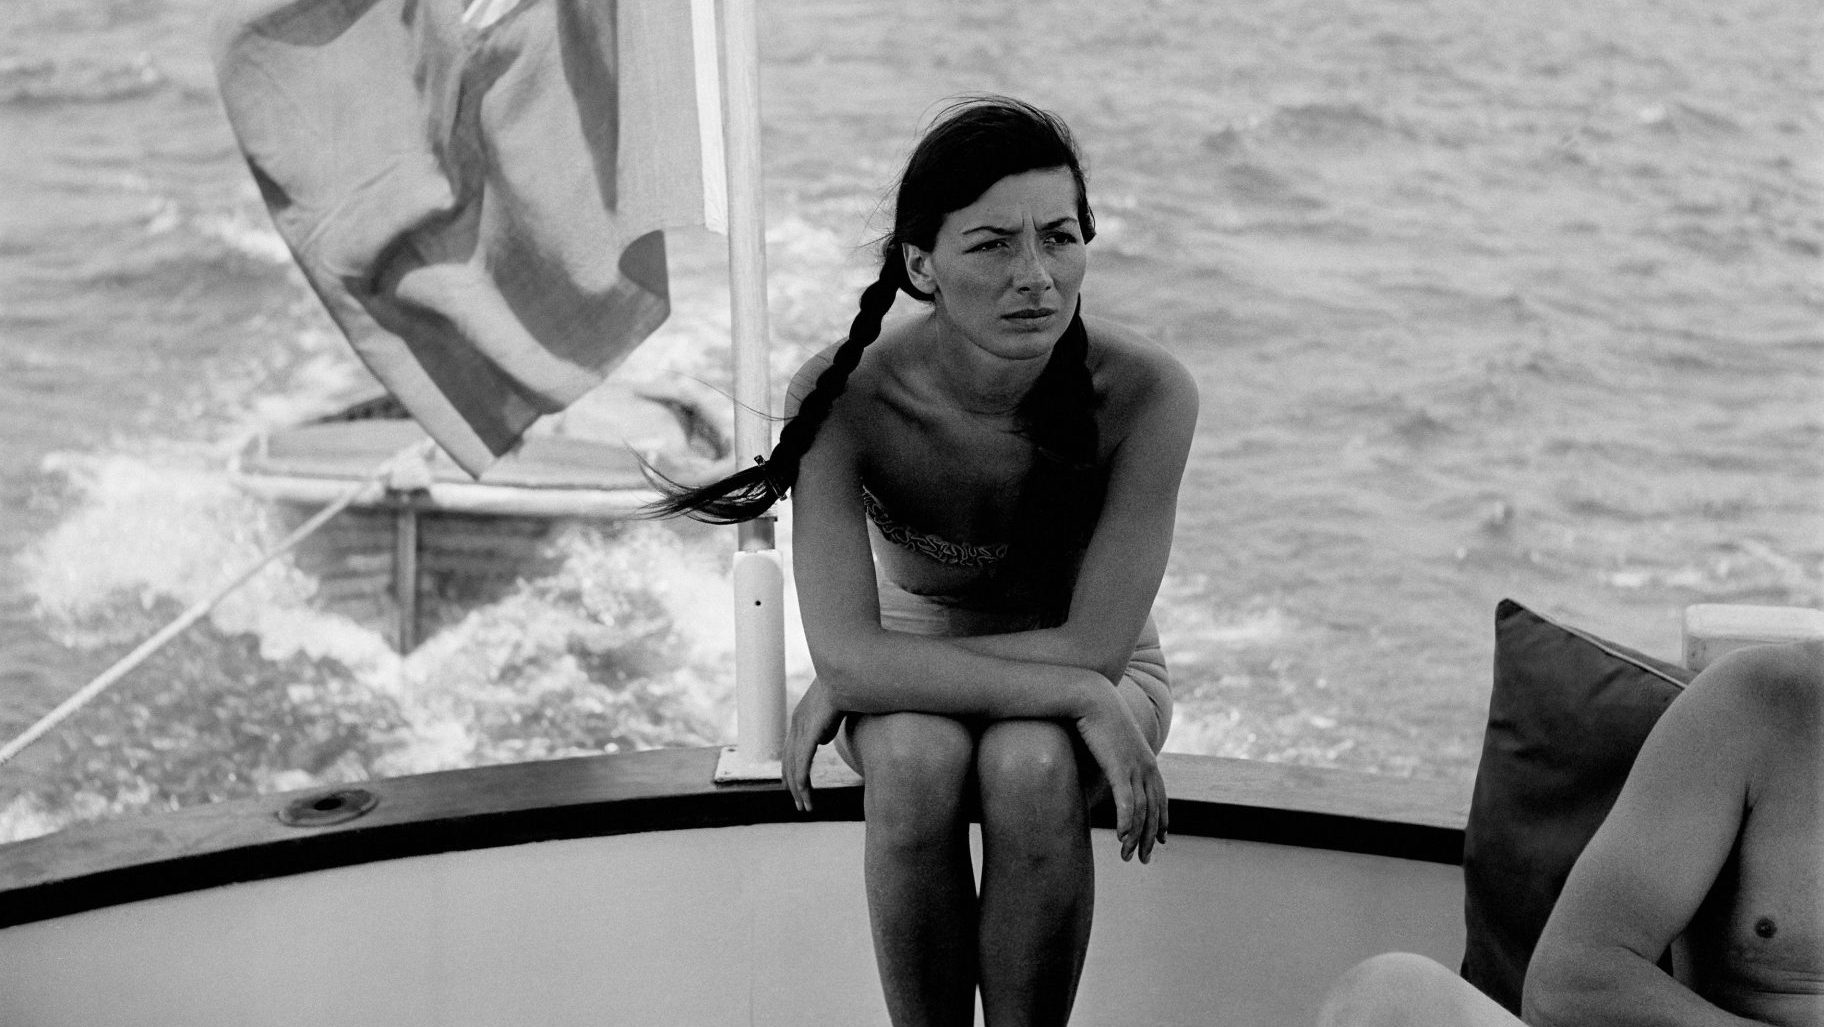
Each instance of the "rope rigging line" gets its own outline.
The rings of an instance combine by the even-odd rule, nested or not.
[[[394,474],[396,468],[410,460],[428,460],[435,443],[428,439],[410,444],[386,459],[367,476],[302,524],[257,560],[186,611],[0,749],[0,766],[69,717],[207,614],[227,596],[275,559],[289,551],[360,498],[376,484]]]

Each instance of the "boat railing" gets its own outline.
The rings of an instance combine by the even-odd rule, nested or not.
[[[1798,607],[1734,604],[1693,604],[1685,608],[1683,619],[1683,663],[1691,671],[1700,671],[1728,652],[1750,645],[1786,643],[1824,638],[1824,610]]]
[[[879,1022],[861,879],[862,783],[826,754],[814,764],[815,810],[799,813],[779,781],[718,783],[716,748],[657,750],[465,769],[285,793],[86,824],[0,846],[0,980],[0,1021],[30,1023],[504,1023],[450,1004],[458,992],[482,1009],[547,995],[555,1009],[617,1010],[649,1022]],[[1421,952],[1450,964],[1465,951],[1463,846],[1471,797],[1467,783],[1166,752],[1160,759],[1171,797],[1172,844],[1146,869],[1118,862],[1098,840],[1098,933],[1079,1003],[1085,1023],[1126,1015],[1142,1022],[1308,1023],[1325,988],[1353,962],[1389,948]],[[1690,610],[1686,646],[1703,661],[1734,645],[1824,637],[1824,611]],[[336,983],[336,990],[272,995],[222,985],[286,971]],[[105,1015],[88,967],[136,967],[110,978]],[[1112,824],[1105,804],[1091,818],[1100,840]],[[538,1022],[594,1022],[546,1010]],[[453,977],[439,969],[461,964],[481,975]],[[708,1015],[745,995],[752,1007]]]

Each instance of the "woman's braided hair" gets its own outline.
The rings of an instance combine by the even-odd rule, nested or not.
[[[902,247],[908,244],[930,251],[946,215],[970,205],[1002,178],[1030,171],[1065,167],[1077,184],[1079,225],[1085,243],[1096,235],[1082,163],[1069,128],[1055,115],[1009,97],[979,96],[962,99],[943,110],[912,152],[897,189],[893,230],[880,244],[882,262],[878,278],[864,290],[847,338],[780,433],[779,441],[764,461],[714,482],[692,488],[661,478],[655,481],[664,496],[648,510],[658,516],[681,514],[712,523],[735,524],[761,515],[794,486],[801,461],[865,350],[881,333],[883,319],[900,291],[923,302],[933,298],[912,285],[906,271]],[[1059,557],[1077,550],[1093,528],[1094,512],[1101,507],[1100,483],[1087,480],[1097,460],[1096,399],[1087,363],[1088,339],[1080,314],[1075,315],[1037,380],[1015,410],[1020,432],[1033,442],[1037,457],[1015,514],[1015,540],[992,578],[1003,593],[1067,599],[1075,562]],[[1061,621],[1063,610],[1053,609],[1049,618]]]

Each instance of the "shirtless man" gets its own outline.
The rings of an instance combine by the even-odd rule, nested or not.
[[[1575,865],[1534,952],[1523,993],[1525,1022],[1536,1027],[1771,1025],[1778,1027],[1824,1027],[1824,665],[1824,640],[1737,650],[1702,672],[1655,724],[1612,810]],[[1375,957],[1344,975],[1319,1016],[1320,1027],[1387,1025],[1512,1025],[1520,1022],[1441,965],[1419,956],[1398,953]],[[1690,986],[1660,972],[1654,961],[1682,934],[1688,959],[1679,966]]]

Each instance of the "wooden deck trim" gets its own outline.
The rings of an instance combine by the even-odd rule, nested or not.
[[[364,816],[325,826],[297,827],[280,822],[280,814],[333,790],[315,789],[80,825],[37,838],[0,846],[0,928],[205,888],[384,860],[542,841],[683,829],[862,818],[859,779],[838,765],[819,763],[813,815],[798,814],[781,784],[713,784],[717,748],[665,750],[467,769],[358,784],[378,801]],[[1468,786],[1267,763],[1167,753],[1161,759],[1172,801],[1170,835],[1224,838],[1460,864]],[[1097,826],[1109,827],[1107,805],[1098,811]]]

